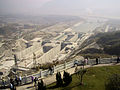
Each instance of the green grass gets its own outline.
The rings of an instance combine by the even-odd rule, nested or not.
[[[107,79],[110,75],[118,73],[116,74],[120,74],[120,66],[105,66],[103,67],[95,67],[89,68],[88,67],[87,72],[84,76],[84,80],[83,78],[84,85],[79,85],[80,81],[77,77],[75,73],[72,77],[72,81],[68,86],[64,87],[57,88],[47,89],[50,90],[105,90],[105,85],[104,87],[106,80],[107,82]],[[57,84],[53,83],[55,84],[52,84],[48,86],[47,87],[47,88],[55,86]]]

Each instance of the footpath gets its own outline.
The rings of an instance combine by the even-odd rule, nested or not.
[[[56,73],[55,73],[52,75],[47,76],[49,77],[43,78],[43,80],[46,86],[47,85],[51,84],[55,82],[56,82]],[[34,83],[22,86],[19,86],[15,89],[20,90],[35,90],[34,84],[32,84]],[[109,66],[116,65],[120,65],[120,63],[115,64],[117,63],[111,63],[109,64],[105,64],[91,65],[87,65],[83,67],[85,68],[96,67]],[[68,69],[66,69],[67,72],[71,74],[71,75],[75,73],[75,67]],[[63,76],[63,74],[64,70],[63,70],[59,72],[61,73],[61,76]],[[78,69],[82,67],[83,66],[78,66]],[[8,90],[9,90],[9,89],[8,88]]]

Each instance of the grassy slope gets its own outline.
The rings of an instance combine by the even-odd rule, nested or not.
[[[66,87],[56,88],[50,90],[105,90],[105,89],[104,85],[107,79],[111,74],[118,73],[120,74],[120,66],[107,66],[105,67],[96,67],[87,69],[87,72],[85,76],[84,77],[84,85],[82,86],[79,85],[79,79],[75,76],[77,75],[73,75],[72,78],[73,79],[71,84]],[[49,86],[47,87],[50,87],[55,85],[55,83]]]

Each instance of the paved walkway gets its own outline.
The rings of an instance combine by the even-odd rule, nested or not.
[[[44,83],[47,85],[51,84],[55,82],[56,82],[56,74],[52,75],[50,75],[47,77],[43,79]],[[17,87],[17,90],[35,90],[35,87],[32,87],[35,85],[31,84],[28,84],[30,85],[26,85]],[[111,63],[109,64],[101,64],[90,66],[92,65],[86,65],[85,68],[94,67],[108,66],[116,65],[120,65],[120,63],[116,64],[115,63]],[[71,74],[74,74],[75,72],[75,67],[65,70]],[[63,76],[63,71],[64,70],[60,71],[62,76]],[[78,68],[82,67],[83,66],[78,66]]]

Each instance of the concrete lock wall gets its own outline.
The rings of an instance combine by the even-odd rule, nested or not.
[[[59,40],[64,41],[66,40],[67,36],[68,35],[64,35],[64,36],[59,39]]]
[[[56,55],[60,52],[61,48],[61,44],[59,44],[57,45],[46,53],[38,59],[37,58],[37,63],[42,63],[40,64],[48,62],[52,62],[52,59],[54,59]]]
[[[37,53],[38,54],[38,52],[40,52],[43,53],[43,49],[42,50],[41,43],[35,43],[36,44],[24,50],[23,50],[21,52],[19,52],[16,54],[17,55],[17,58],[21,60],[21,59],[25,59],[31,56],[33,57],[33,53],[35,53],[35,54]],[[35,52],[36,52],[36,53]]]
[[[69,41],[73,42],[77,41],[78,37],[78,34],[75,34]]]

